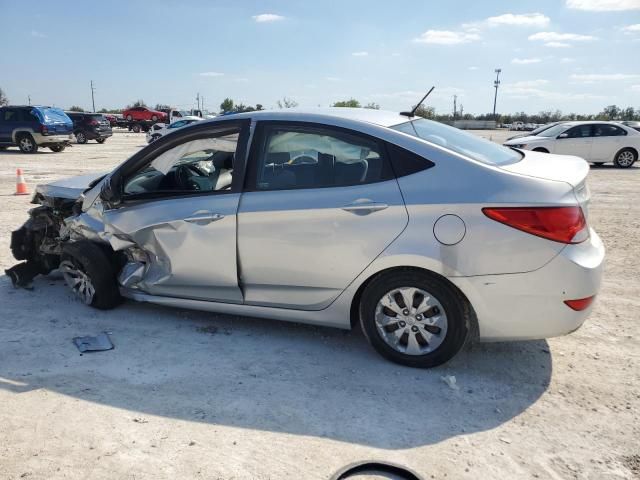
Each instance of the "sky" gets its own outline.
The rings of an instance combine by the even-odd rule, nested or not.
[[[407,110],[433,85],[435,89],[427,102],[440,113],[452,112],[454,94],[466,113],[485,113],[493,110],[495,68],[501,68],[497,112],[560,110],[566,113],[596,113],[607,105],[640,107],[640,0],[546,0],[524,1],[346,0],[334,1],[252,0],[234,1],[176,0],[87,2],[64,0],[49,2],[0,0],[0,86],[13,104],[38,104],[91,109],[90,80],[94,81],[96,108],[122,108],[138,99],[187,109],[196,106],[196,94],[204,98],[205,109],[216,111],[226,96],[245,104],[261,103],[265,108],[276,108],[278,99],[289,97],[303,107],[328,106],[336,101],[355,98],[364,104],[373,102],[390,111]]]

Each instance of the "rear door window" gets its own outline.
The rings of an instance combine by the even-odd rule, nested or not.
[[[622,136],[628,133],[624,130],[616,126],[607,124],[598,124],[593,126],[594,137],[599,137]]]
[[[321,126],[311,126],[295,124],[279,125],[264,125],[258,143],[257,161],[253,163],[256,170],[252,179],[256,186],[250,184],[249,189],[264,190],[277,190],[334,187],[364,184],[388,180],[394,177],[383,147],[379,142],[361,135]]]

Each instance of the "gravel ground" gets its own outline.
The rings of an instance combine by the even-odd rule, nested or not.
[[[89,309],[73,299],[57,273],[36,280],[34,291],[14,290],[5,275],[0,282],[0,479],[63,479],[325,479],[345,464],[366,459],[380,459],[405,464],[427,478],[468,479],[486,478],[615,479],[640,478],[640,326],[638,320],[640,312],[640,168],[627,169],[593,168],[589,179],[593,197],[590,221],[608,247],[605,282],[591,318],[575,334],[545,341],[476,345],[443,367],[427,371],[404,368],[384,361],[367,345],[361,333],[164,308],[129,302],[108,313]],[[29,186],[84,172],[109,170],[146,143],[143,134],[117,133],[104,144],[75,145],[60,154],[23,155],[15,151],[0,152],[0,268],[14,264],[9,250],[10,232],[26,220],[30,197],[14,197],[16,167],[23,168]],[[115,350],[80,356],[71,342],[72,337],[110,331]],[[460,390],[449,388],[440,377],[454,375]],[[506,132],[477,132],[500,142]]]

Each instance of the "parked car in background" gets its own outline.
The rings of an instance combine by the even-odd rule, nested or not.
[[[127,109],[123,110],[122,114],[126,121],[151,121],[156,122],[160,121],[163,122],[168,120],[168,115],[163,112],[154,110],[147,107],[141,107],[134,107]]]
[[[640,131],[640,121],[621,121],[620,123],[635,130]]]
[[[520,121],[515,121],[517,122],[513,122],[510,127],[510,130],[519,131],[523,131],[525,126],[525,124],[524,123]]]
[[[70,142],[73,129],[73,124],[71,120],[61,109],[47,106],[5,106],[0,108],[0,151],[10,146],[18,146],[23,153],[36,153],[39,147],[47,147],[56,152],[62,152]]]
[[[629,168],[637,161],[640,148],[640,133],[630,127],[615,122],[595,121],[584,121],[580,122],[565,122],[550,128],[534,136],[526,136],[506,141],[503,145],[522,150],[531,150],[539,152],[578,156],[592,163],[601,164],[612,162],[620,168]]]
[[[530,132],[526,133],[521,133],[508,138],[507,140],[511,140],[516,138],[520,138],[526,136],[534,136],[554,126],[565,122],[552,122],[554,123],[549,123],[538,127]]]
[[[101,144],[105,142],[108,137],[112,136],[112,129],[109,120],[103,114],[83,112],[66,112],[73,122],[73,132],[76,138],[77,143],[84,144],[91,140],[95,140]]]
[[[117,119],[116,115],[112,114],[103,114],[105,118],[109,121],[110,125],[112,128],[117,126]]]
[[[152,126],[146,133],[146,139],[148,143],[155,141],[164,135],[173,131],[191,124],[202,120],[202,118],[189,116],[184,117],[168,125],[161,123],[157,123]]]
[[[471,337],[486,340],[539,339],[573,332],[586,320],[600,287],[605,249],[588,222],[588,165],[583,159],[509,149],[447,125],[425,119],[377,110],[337,108],[302,111],[266,111],[239,113],[193,124],[163,137],[139,151],[107,175],[85,176],[38,186],[35,199],[44,206],[30,211],[39,221],[29,221],[11,236],[15,258],[32,262],[36,273],[60,269],[70,289],[82,303],[99,309],[115,308],[124,297],[170,306],[307,323],[349,329],[359,321],[369,342],[383,357],[411,367],[432,367],[450,360]],[[7,271],[14,279],[19,270]]]

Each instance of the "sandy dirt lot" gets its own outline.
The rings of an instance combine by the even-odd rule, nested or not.
[[[589,180],[593,196],[590,221],[608,247],[605,281],[592,317],[575,334],[546,341],[476,345],[442,368],[426,371],[404,368],[384,361],[367,345],[362,333],[164,308],[129,302],[109,312],[88,309],[71,297],[58,273],[37,279],[33,291],[15,290],[6,276],[0,276],[0,479],[325,479],[345,464],[365,459],[382,459],[407,465],[428,479],[528,478],[555,479],[640,479],[640,167],[625,170],[593,167]],[[144,134],[117,133],[104,144],[75,145],[60,155],[47,150],[28,156],[14,151],[0,152],[0,268],[14,265],[9,249],[10,232],[25,220],[30,198],[13,196],[16,167],[22,167],[29,186],[80,173],[110,169],[145,144]],[[110,331],[115,350],[81,356],[72,343],[72,337]],[[460,390],[452,390],[440,378],[455,374]],[[505,133],[479,132],[500,141]]]

